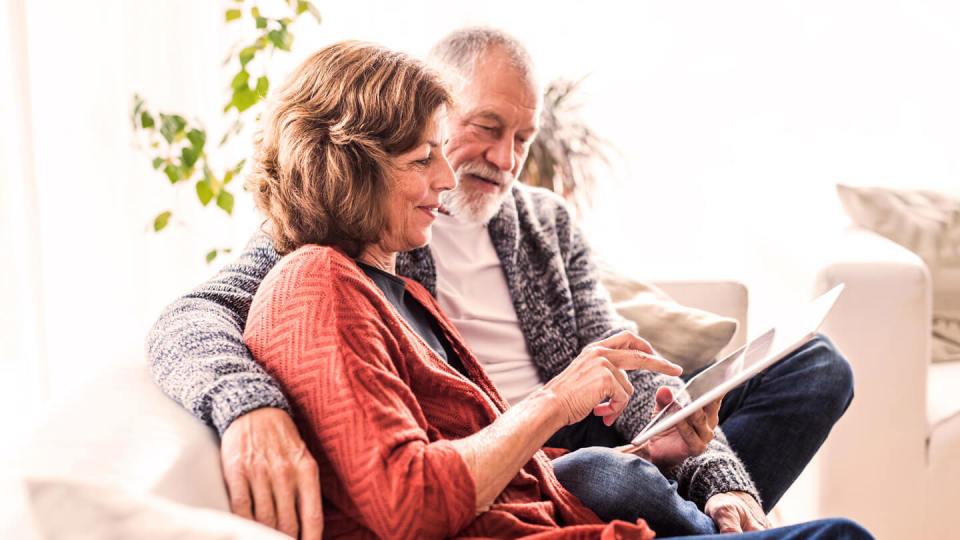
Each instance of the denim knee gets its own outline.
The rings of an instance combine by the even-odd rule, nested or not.
[[[850,405],[854,396],[854,374],[850,364],[828,337],[818,333],[809,346],[808,350],[812,357],[811,367],[815,370],[816,383],[815,387],[823,404],[827,405],[835,418],[839,419]]]
[[[828,538],[832,540],[873,540],[873,535],[859,524],[852,520],[847,518],[830,518],[819,521],[823,526],[819,532],[824,538]],[[820,538],[821,536],[816,536],[816,538]]]
[[[639,492],[660,492],[664,495],[675,490],[655,465],[645,460],[612,449],[600,447],[588,447],[576,451],[554,460],[554,472],[562,484],[596,512],[599,508],[593,505],[602,501],[602,508],[620,508],[636,504]]]

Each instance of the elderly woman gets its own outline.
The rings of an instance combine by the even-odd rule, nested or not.
[[[653,535],[643,522],[604,524],[559,484],[540,448],[553,433],[595,411],[612,423],[633,391],[620,369],[651,367],[676,375],[678,367],[637,355],[635,349],[649,347],[640,339],[626,333],[596,344],[544,388],[509,410],[434,298],[419,284],[395,275],[396,254],[428,244],[441,193],[454,187],[454,176],[442,152],[444,110],[450,98],[437,77],[412,58],[371,45],[348,42],[329,46],[310,57],[282,87],[263,118],[254,172],[248,183],[268,221],[278,251],[288,254],[267,277],[254,299],[244,336],[251,351],[291,397],[301,432],[321,468],[326,534],[389,537],[504,536],[550,533],[565,537],[599,536],[603,531],[644,539]]]

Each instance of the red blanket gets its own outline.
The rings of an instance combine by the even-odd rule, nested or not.
[[[254,356],[283,387],[292,404],[299,429],[320,467],[324,499],[325,533],[330,536],[401,538],[461,537],[628,538],[651,539],[654,535],[644,522],[605,524],[560,485],[545,454],[537,452],[485,512],[475,513],[475,482],[458,452],[448,442],[475,433],[494,421],[507,408],[476,360],[430,294],[418,284],[407,279],[407,291],[434,316],[471,377],[468,381],[435,353],[399,316],[377,287],[348,256],[332,248],[307,245],[284,258],[268,275],[253,300],[244,337]]]

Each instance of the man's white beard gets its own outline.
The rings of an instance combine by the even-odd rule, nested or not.
[[[486,193],[478,191],[471,192],[465,189],[463,183],[459,182],[455,189],[441,193],[440,199],[443,207],[452,215],[462,221],[479,224],[486,224],[497,214],[506,196],[507,191],[499,193]]]

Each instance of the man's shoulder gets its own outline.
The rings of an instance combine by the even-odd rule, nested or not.
[[[518,183],[513,188],[513,195],[517,203],[518,209],[523,216],[520,221],[534,221],[528,224],[540,229],[545,228],[567,229],[572,226],[572,211],[568,202],[561,196],[547,189]]]

